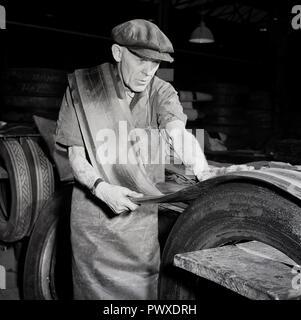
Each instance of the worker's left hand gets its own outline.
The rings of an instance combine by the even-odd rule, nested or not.
[[[256,169],[252,166],[244,165],[232,165],[228,167],[215,167],[211,166],[210,165],[209,170],[201,172],[201,173],[197,175],[197,177],[199,181],[203,181],[213,177],[221,175],[232,172],[241,171],[250,171]]]

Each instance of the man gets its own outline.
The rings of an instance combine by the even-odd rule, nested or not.
[[[112,33],[113,42],[112,53],[116,66],[105,64],[89,69],[77,70],[73,75],[69,75],[69,84],[62,105],[57,126],[56,143],[68,147],[69,158],[76,182],[73,190],[71,214],[71,236],[73,256],[74,299],[156,299],[160,259],[159,254],[157,204],[150,204],[138,206],[133,199],[146,195],[157,195],[161,193],[156,187],[156,183],[164,181],[164,169],[162,161],[154,165],[141,161],[146,157],[141,157],[143,147],[138,140],[124,139],[120,124],[124,122],[127,130],[144,129],[147,137],[152,136],[150,143],[151,155],[157,155],[160,148],[160,134],[164,135],[172,145],[175,152],[187,167],[201,180],[215,174],[209,167],[204,155],[195,138],[185,130],[186,119],[176,92],[171,85],[155,76],[161,61],[172,62],[173,47],[170,41],[156,25],[148,21],[139,19],[126,22],[113,28]],[[107,164],[107,157],[117,152],[111,148],[116,141],[120,141],[117,148],[122,151],[117,160]],[[100,153],[107,141],[100,133],[113,132],[117,136],[106,146],[111,149]],[[137,161],[120,164],[125,154]],[[184,152],[183,145],[191,147],[195,152]],[[156,129],[157,135],[147,135]]]

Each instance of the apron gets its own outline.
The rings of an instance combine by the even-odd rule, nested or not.
[[[72,197],[71,216],[72,269],[73,275],[74,299],[108,299],[112,300],[119,299],[157,299],[157,290],[160,262],[160,251],[158,239],[158,204],[143,204],[135,211],[116,215],[101,201],[92,196],[87,190],[78,184],[75,184]],[[153,129],[157,129],[156,112],[156,106],[150,104],[149,90],[147,89],[142,93],[135,95],[129,108],[132,115],[133,125],[137,128],[146,129],[148,136],[152,135],[149,145],[150,154],[155,157],[162,147],[160,138]],[[164,164],[146,164],[144,168],[149,179],[154,183],[164,182]],[[113,74],[119,82],[118,74]]]

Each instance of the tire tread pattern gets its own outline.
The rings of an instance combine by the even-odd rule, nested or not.
[[[27,234],[30,223],[32,206],[31,179],[28,164],[22,148],[17,140],[8,140],[4,141],[0,141],[3,159],[8,170],[11,190],[11,194],[16,196],[11,201],[11,208],[8,221],[2,221],[2,226],[0,235],[0,239],[3,241],[11,242],[19,240]]]
[[[37,142],[30,138],[23,139],[21,144],[25,153],[28,162],[33,161],[31,168],[32,190],[34,205],[32,214],[31,225],[29,231],[30,233],[41,210],[45,203],[53,193],[55,189],[55,183],[53,169],[51,162],[48,159]]]

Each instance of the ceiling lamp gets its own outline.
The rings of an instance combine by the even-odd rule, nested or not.
[[[209,28],[207,28],[203,20],[202,20],[200,24],[197,28],[195,28],[190,37],[189,41],[195,43],[211,43],[215,41],[212,33]]]

